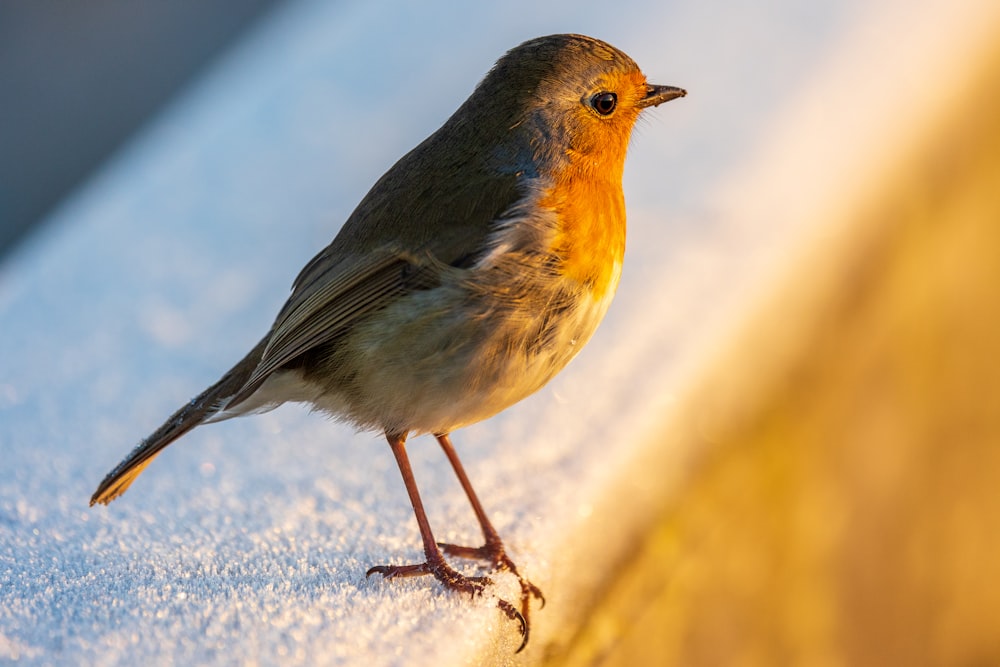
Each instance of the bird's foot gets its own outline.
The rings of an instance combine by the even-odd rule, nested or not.
[[[469,577],[461,574],[449,566],[442,558],[439,562],[430,561],[422,563],[406,565],[383,565],[371,567],[366,573],[366,579],[373,574],[380,574],[385,579],[419,576],[432,575],[448,589],[462,593],[467,593],[474,597],[482,593],[486,585],[493,583],[488,577]]]
[[[503,604],[499,606],[513,619],[512,612],[517,614],[523,626],[522,636],[524,640],[518,652],[526,645],[530,628],[530,602],[532,597],[539,600],[543,609],[545,605],[545,598],[540,589],[519,573],[515,564],[507,554],[501,540],[488,540],[482,547],[471,547],[442,543],[437,544],[444,553],[455,557],[488,562],[498,571],[509,571],[517,577],[521,590],[519,611],[515,610],[512,605],[503,601],[510,609],[505,608]]]
[[[366,579],[373,574],[380,574],[386,579],[417,576],[432,575],[448,589],[462,593],[467,593],[474,597],[481,594],[486,586],[492,583],[490,577],[469,577],[461,574],[449,566],[441,557],[440,559],[430,559],[426,562],[406,565],[383,565],[371,567],[366,573]],[[522,642],[517,650],[518,653],[526,646],[529,634],[529,626],[526,615],[507,600],[497,599],[497,605],[510,619],[518,622]],[[524,608],[523,597],[522,593],[522,608]]]
[[[545,604],[545,597],[539,588],[527,579],[521,576],[515,564],[507,554],[502,542],[492,540],[480,547],[470,547],[444,543],[438,543],[439,548],[446,554],[459,558],[484,561],[490,563],[496,571],[509,571],[517,577],[522,590],[522,606],[526,605],[529,599],[533,597],[539,600],[543,609]]]

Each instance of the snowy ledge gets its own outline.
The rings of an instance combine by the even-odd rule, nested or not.
[[[687,397],[733,334],[804,249],[822,241],[844,196],[858,196],[899,147],[935,116],[998,13],[988,2],[945,7],[847,2],[808,17],[782,2],[765,17],[747,7],[720,38],[717,14],[695,6],[635,7],[646,19],[638,27],[622,6],[611,16],[575,4],[571,26],[561,6],[512,27],[496,9],[477,8],[475,16],[408,15],[405,10],[297,1],[275,15],[56,213],[45,230],[0,269],[0,608],[0,659],[36,664],[230,663],[418,665],[536,662],[571,638],[598,591],[711,439],[711,423],[692,424]],[[534,613],[532,644],[516,658],[517,637],[490,597],[472,601],[443,593],[432,581],[365,581],[369,565],[419,557],[419,539],[391,456],[380,438],[343,428],[293,406],[259,417],[199,429],[166,452],[122,499],[106,509],[85,506],[96,482],[143,436],[240,356],[268,326],[298,268],[325,244],[375,177],[446,118],[503,50],[531,36],[570,30],[601,36],[631,54],[654,81],[687,87],[691,97],[659,109],[639,128],[625,172],[631,235],[623,285],[609,319],[581,357],[547,389],[497,418],[455,434],[455,443],[481,496],[524,572],[544,590],[550,603]],[[469,542],[477,535],[473,518],[432,439],[410,445],[418,478],[439,540]],[[470,21],[491,27],[488,38],[458,28]],[[516,584],[501,574],[495,592],[510,597]]]

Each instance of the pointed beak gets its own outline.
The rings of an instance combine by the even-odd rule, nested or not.
[[[645,96],[639,100],[636,106],[640,108],[654,107],[666,102],[677,98],[686,96],[686,90],[677,87],[669,86],[647,85],[647,91]]]

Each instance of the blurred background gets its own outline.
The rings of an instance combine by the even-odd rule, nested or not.
[[[0,2],[0,231],[0,258],[37,223],[120,147],[154,114],[280,0],[222,0],[210,3],[187,0],[164,2],[128,2],[121,0],[97,0],[85,3],[41,2]]]

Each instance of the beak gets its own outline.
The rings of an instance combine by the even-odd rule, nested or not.
[[[639,109],[650,107],[654,107],[671,100],[686,96],[686,91],[680,88],[671,86],[647,85],[647,90],[646,95],[635,104]]]

